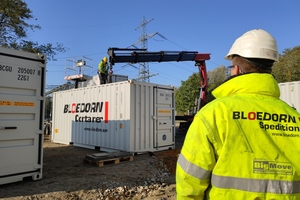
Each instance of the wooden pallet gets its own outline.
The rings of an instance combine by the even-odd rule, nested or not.
[[[87,157],[84,158],[84,163],[85,163],[98,166],[99,167],[101,167],[105,165],[112,164],[118,164],[122,162],[129,161],[133,161],[133,156],[123,156],[125,157],[120,157],[105,159],[101,159],[97,160],[93,159],[90,159]]]

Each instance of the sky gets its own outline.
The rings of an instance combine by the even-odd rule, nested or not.
[[[36,19],[32,23],[41,25],[42,29],[29,33],[29,39],[40,44],[50,43],[55,44],[59,43],[68,48],[67,52],[56,55],[56,61],[47,62],[46,83],[47,87],[56,86],[66,83],[65,76],[65,68],[70,65],[69,61],[79,58],[87,58],[90,67],[86,74],[92,76],[96,75],[98,64],[104,56],[108,56],[107,51],[109,47],[127,48],[134,44],[139,48],[143,47],[140,41],[143,29],[139,28],[144,18],[148,21],[145,31],[146,35],[156,34],[147,40],[148,51],[196,51],[200,53],[211,53],[211,59],[206,62],[207,71],[211,71],[223,65],[229,67],[230,61],[224,59],[234,41],[244,33],[250,30],[259,28],[267,31],[277,39],[278,50],[280,54],[286,49],[300,45],[300,0],[254,0],[250,1],[232,0],[208,0],[204,1],[198,0],[174,0],[170,1],[164,0],[111,0],[107,1],[95,0],[24,0]],[[194,66],[194,61],[180,62],[148,63],[150,74],[159,74],[150,78],[151,83],[167,85],[178,87],[194,73],[198,72],[198,68]],[[118,63],[113,66],[113,74],[126,75],[131,79],[138,78],[138,69],[125,63]]]

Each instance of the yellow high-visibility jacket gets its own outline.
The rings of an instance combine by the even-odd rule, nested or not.
[[[103,74],[108,75],[108,72],[107,63],[102,60],[101,60],[98,65],[98,72],[102,73]]]
[[[271,74],[250,73],[234,77],[221,85],[212,92],[216,99],[205,106],[197,113],[188,131],[177,162],[176,175],[176,183],[177,199],[247,200],[284,199],[300,200],[300,114],[286,103],[280,100],[280,92],[278,84]]]

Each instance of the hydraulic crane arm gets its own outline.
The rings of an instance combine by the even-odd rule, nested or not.
[[[203,106],[204,106],[207,100],[206,97],[208,85],[207,84],[208,79],[207,78],[206,64],[205,61],[210,59],[210,53],[199,53],[196,51],[166,51],[148,52],[147,49],[139,49],[117,48],[109,48],[108,51],[110,66],[110,70],[112,75],[112,66],[116,63],[132,63],[155,62],[170,62],[195,61],[195,66],[198,66],[200,78],[200,93],[199,97],[197,101],[196,110],[197,111]]]
[[[149,52],[145,50],[147,49],[136,49],[116,48],[109,48],[108,50],[109,60],[112,66],[116,63],[125,63],[123,62],[131,63],[152,62],[169,62],[174,61],[178,62],[183,61],[200,61],[209,60],[210,58],[210,54],[199,54],[198,52],[194,51],[165,51]]]

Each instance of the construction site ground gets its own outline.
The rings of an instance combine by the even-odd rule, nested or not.
[[[45,137],[43,151],[43,179],[34,182],[30,177],[20,182],[11,183],[0,186],[0,199],[18,200],[23,199],[150,199],[175,199],[176,194],[175,187],[175,177],[176,163],[185,137],[185,133],[176,131],[175,143],[175,149],[149,153],[134,155],[133,160],[123,161],[119,163],[105,163],[100,167],[84,162],[84,156],[92,154],[99,153],[99,150],[88,149],[74,146],[54,143]],[[137,191],[133,192],[130,198],[116,196],[115,198],[105,197],[100,193],[109,191],[113,188],[120,188],[124,189],[132,187],[138,188],[147,185],[147,190],[142,194]],[[155,184],[160,181],[160,189],[149,192],[151,180]],[[161,176],[163,176],[163,180],[157,181]],[[148,191],[148,195],[144,193]]]

